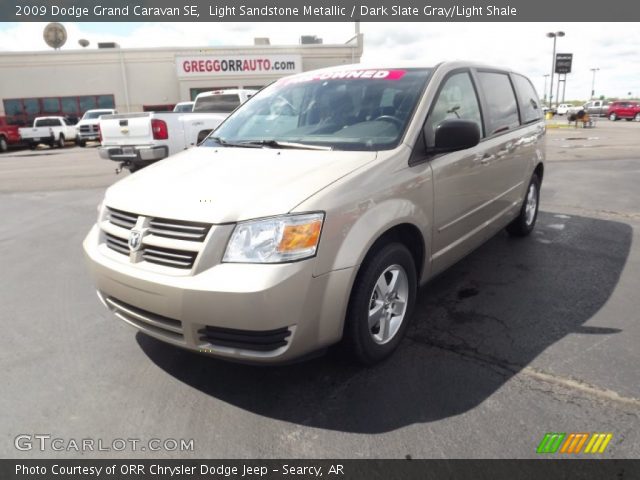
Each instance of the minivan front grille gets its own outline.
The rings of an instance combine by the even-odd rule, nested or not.
[[[289,328],[285,327],[273,330],[259,331],[240,330],[220,327],[207,326],[203,329],[199,330],[200,335],[200,340],[216,346],[265,352],[272,351],[287,345],[291,332]]]
[[[177,268],[183,268],[188,269],[192,268],[198,253],[188,251],[171,249],[154,246],[145,246],[144,244],[141,250],[143,259],[148,262]]]
[[[108,210],[108,220],[115,225],[128,229],[132,229],[136,224],[139,215],[134,214],[110,208]]]
[[[121,253],[128,256],[130,252],[127,240],[122,239],[113,235],[107,233],[105,234],[106,242],[107,246],[113,250],[117,252]]]
[[[192,269],[200,249],[194,243],[203,243],[213,225],[202,223],[153,217],[141,217],[140,215],[108,207],[106,221],[119,228],[115,229],[104,227],[105,239],[107,247],[121,254],[129,256],[130,252],[128,241],[129,231],[138,225],[139,219],[146,232],[139,250],[141,254],[131,261],[143,260],[147,262],[173,268],[184,269]],[[171,239],[160,242],[152,238],[161,237]],[[126,229],[125,233],[119,229]]]
[[[210,228],[210,225],[200,223],[166,219],[160,218],[152,218],[149,223],[149,232],[157,236],[192,241],[203,242]]]

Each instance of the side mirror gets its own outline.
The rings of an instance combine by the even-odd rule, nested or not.
[[[443,121],[436,127],[435,134],[435,153],[444,153],[457,151],[467,149],[476,146],[480,141],[480,129],[477,123],[471,120],[457,119],[449,119]]]

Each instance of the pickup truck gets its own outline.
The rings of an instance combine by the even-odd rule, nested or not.
[[[76,127],[69,122],[65,117],[54,116],[50,117],[37,117],[34,121],[33,127],[26,127],[18,129],[22,141],[28,144],[31,149],[35,149],[37,145],[41,143],[49,145],[52,149],[55,145],[63,149],[67,140],[75,140],[76,136]]]
[[[81,147],[85,147],[88,141],[99,141],[99,120],[102,115],[112,115],[117,113],[117,111],[113,109],[94,109],[86,111],[82,118],[76,126],[76,143]]]
[[[591,116],[606,116],[608,109],[608,102],[601,100],[594,100],[584,104],[582,109]]]
[[[21,140],[18,126],[12,124],[8,121],[6,116],[0,116],[0,153],[4,153],[8,150],[9,146],[21,144]]]
[[[196,98],[192,113],[168,112],[150,112],[101,116],[99,123],[101,138],[99,153],[102,158],[120,162],[120,166],[115,170],[118,174],[124,167],[133,172],[150,164],[186,149],[198,145],[237,107],[253,95],[256,90],[238,90],[234,89],[200,93]]]

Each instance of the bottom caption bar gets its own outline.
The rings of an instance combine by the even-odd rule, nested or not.
[[[2,459],[0,463],[0,480],[16,479],[27,480],[132,479],[141,480],[224,479],[228,478],[309,479],[315,478],[367,480],[376,479],[393,480],[441,480],[497,480],[544,479],[619,480],[640,478],[640,460],[557,460],[553,459],[537,460],[306,460],[93,460],[30,460]]]

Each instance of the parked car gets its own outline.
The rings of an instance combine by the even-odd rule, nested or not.
[[[628,121],[634,120],[640,122],[640,104],[635,101],[615,101],[608,106],[607,115],[610,121],[616,121],[620,119],[625,119]]]
[[[559,104],[556,110],[556,114],[559,115],[569,115],[573,113],[575,113],[580,110],[580,107],[575,106],[571,104],[562,103],[564,104]]]
[[[277,363],[299,358],[342,340],[355,358],[368,365],[383,360],[397,348],[409,323],[419,287],[504,228],[515,237],[528,236],[535,226],[544,171],[545,126],[534,85],[524,76],[504,69],[463,62],[449,62],[430,68],[414,65],[342,66],[286,77],[265,88],[235,111],[204,143],[115,183],[107,190],[96,223],[84,240],[84,250],[102,303],[124,322],[166,343],[224,358],[248,362]]]
[[[112,115],[118,112],[114,109],[94,109],[86,111],[81,120],[77,123],[76,128],[77,133],[76,142],[79,146],[84,147],[88,141],[99,141],[100,138],[99,123],[101,116],[106,115]]]
[[[6,116],[0,116],[0,153],[4,153],[12,146],[21,144],[21,140],[18,126],[13,124],[8,119]]]
[[[186,102],[181,102],[175,105],[173,111],[182,113],[191,112],[193,111],[193,107],[194,103],[193,101],[190,101]]]
[[[103,116],[100,121],[101,140],[100,157],[120,162],[119,172],[122,168],[127,168],[132,172],[186,149],[197,145],[228,116],[230,112],[251,96],[255,90],[221,90],[199,94],[194,103],[194,113],[152,112]]]
[[[608,112],[608,106],[609,108],[608,102],[601,100],[596,100],[585,103],[583,106],[583,110],[591,116],[606,116]]]
[[[48,117],[38,117],[34,119],[33,127],[29,127],[19,128],[19,133],[22,141],[28,144],[30,148],[34,149],[39,144],[47,144],[52,148],[56,146],[63,148],[67,141],[73,141],[76,137],[76,127],[64,117],[58,116],[52,116]]]

